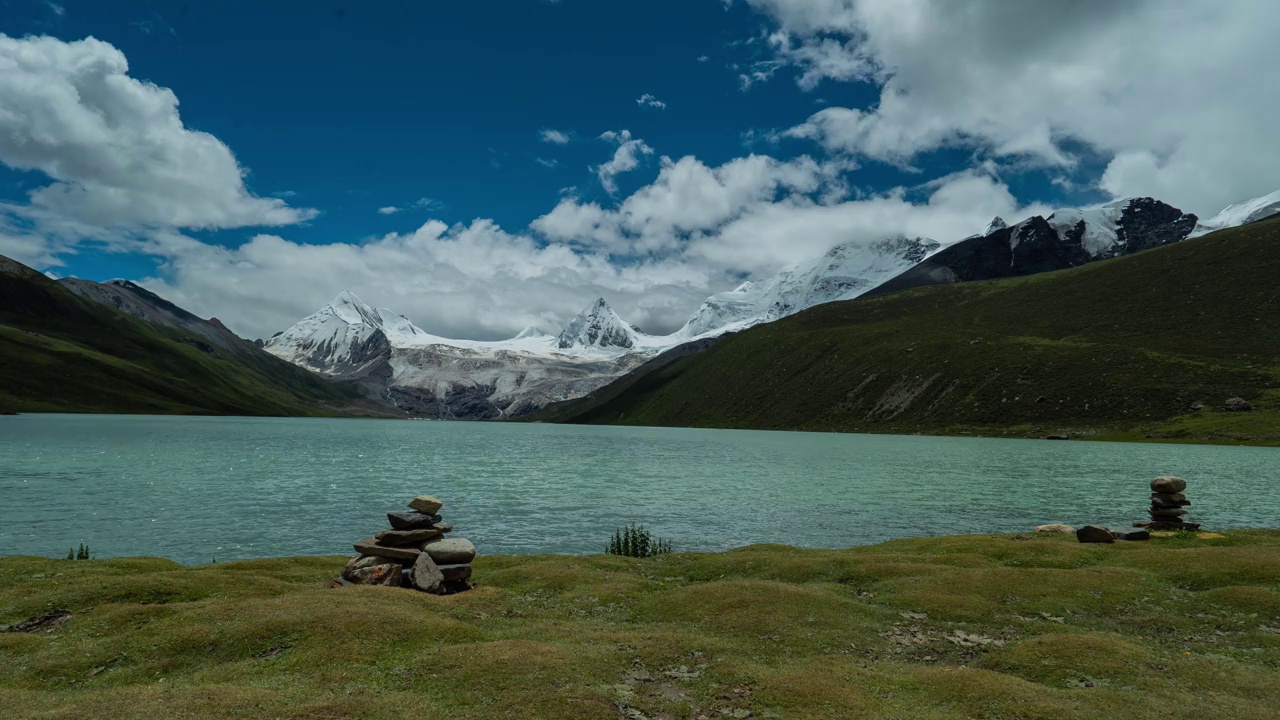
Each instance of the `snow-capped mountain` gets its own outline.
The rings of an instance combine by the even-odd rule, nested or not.
[[[322,374],[346,378],[362,376],[389,357],[392,335],[398,340],[425,333],[404,318],[389,311],[379,311],[363,303],[354,294],[344,290],[332,302],[287,330],[269,339],[263,349],[295,364]]]
[[[617,315],[603,298],[599,298],[570,322],[557,338],[557,347],[563,350],[575,348],[587,348],[610,349],[615,348],[628,349],[636,346],[638,337],[641,333]]]
[[[1219,230],[1243,225],[1267,218],[1280,213],[1280,190],[1270,194],[1257,198],[1229,206],[1210,219],[1202,221],[1194,231],[1193,237],[1202,235]]]
[[[916,287],[1027,275],[1079,266],[1094,261],[1133,253],[1186,239],[1196,227],[1197,217],[1152,198],[1130,198],[1092,207],[1057,210],[1047,218],[1034,216],[1009,227],[1000,217],[993,220],[984,235],[970,237],[951,245],[872,290],[870,294],[884,294]]]
[[[523,415],[551,402],[582,397],[668,350],[788,316],[816,305],[920,286],[1015,276],[1066,268],[1180,241],[1193,234],[1250,222],[1280,211],[1280,192],[1231,207],[1197,227],[1197,218],[1152,198],[1134,198],[1086,208],[1058,210],[1047,218],[1036,216],[1011,226],[996,217],[983,233],[944,247],[930,239],[898,237],[872,243],[852,242],[836,246],[820,257],[709,297],[678,332],[664,336],[647,335],[624,320],[601,297],[552,335],[530,327],[509,340],[491,342],[447,339],[423,331],[402,315],[368,306],[348,292],[265,344],[266,351],[333,378],[357,380],[408,415],[448,418],[490,418]]]
[[[267,352],[335,379],[356,380],[409,415],[449,418],[491,418],[525,414],[548,403],[575,398],[595,390],[663,352],[693,340],[704,339],[789,315],[817,304],[855,297],[922,259],[940,246],[931,240],[898,238],[869,244],[851,243],[838,246],[817,260],[791,267],[768,279],[710,297],[680,331],[666,336],[646,335],[620,317],[603,298],[594,301],[554,336],[529,327],[510,340],[491,342],[447,339],[429,334],[389,309],[374,309],[346,290],[318,312],[265,342]]]
[[[766,280],[757,283],[747,282],[731,291],[710,296],[679,333],[690,340],[716,331],[739,330],[754,324],[775,320],[823,303],[853,299],[919,263],[941,246],[930,239],[898,237],[873,243],[847,243],[836,246],[818,259],[787,268]]]
[[[1199,218],[1152,198],[1131,198],[1089,208],[1057,210],[1046,219],[1065,243],[1079,246],[1093,259],[1102,259],[1131,253],[1183,240],[1190,236]]]

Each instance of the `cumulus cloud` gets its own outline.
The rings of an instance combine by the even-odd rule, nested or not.
[[[316,211],[291,207],[282,199],[257,197],[244,186],[245,169],[240,166],[229,148],[212,135],[185,128],[178,112],[178,100],[170,90],[129,77],[126,57],[112,45],[92,38],[69,43],[50,37],[13,38],[0,34],[0,161],[11,167],[42,172],[54,182],[32,191],[22,215],[37,222],[51,218],[101,228],[223,228],[291,225],[315,217]]]
[[[562,145],[568,144],[571,139],[567,133],[552,129],[543,129],[539,136],[542,142],[553,144]]]
[[[527,326],[560,327],[596,297],[605,296],[641,328],[671,328],[681,324],[714,283],[707,273],[675,259],[623,265],[613,263],[606,255],[576,251],[564,245],[540,243],[529,235],[508,233],[488,219],[451,227],[434,219],[410,234],[392,234],[366,243],[301,244],[273,235],[260,235],[235,250],[170,237],[165,275],[141,281],[144,286],[202,316],[216,315],[232,329],[248,337],[268,337],[328,303],[341,289],[351,289],[367,302],[405,314],[425,329],[444,336],[494,339],[512,336]]]
[[[152,251],[165,257],[162,275],[142,281],[146,287],[203,316],[215,315],[245,337],[267,337],[315,311],[343,289],[351,289],[366,301],[406,315],[429,332],[451,337],[491,339],[509,337],[531,324],[548,329],[561,327],[596,297],[604,296],[625,318],[651,333],[677,330],[707,295],[732,288],[745,277],[764,278],[787,265],[815,257],[839,242],[872,242],[894,234],[923,235],[949,242],[982,229],[995,214],[1012,221],[1046,208],[1020,205],[1001,181],[982,171],[963,172],[924,185],[849,200],[835,169],[808,158],[785,161],[753,155],[712,168],[691,157],[664,161],[658,178],[614,208],[567,199],[525,232],[508,232],[489,219],[451,226],[432,219],[410,234],[390,234],[372,241],[309,245],[266,233],[235,249],[212,246],[175,233],[154,237]]]
[[[642,107],[647,107],[655,109],[666,109],[667,106],[665,102],[657,99],[654,95],[646,93],[636,100],[637,104]]]
[[[653,154],[654,150],[641,139],[633,138],[630,130],[608,131],[601,135],[599,139],[619,145],[610,160],[594,168],[603,188],[611,194],[616,194],[618,190],[616,179],[618,175],[631,171],[639,167],[641,158]]]
[[[1076,160],[1064,148],[1070,139],[1111,160],[1098,185],[1114,196],[1153,195],[1198,213],[1211,213],[1232,202],[1264,194],[1280,187],[1280,137],[1271,126],[1280,109],[1280,94],[1263,90],[1267,69],[1280,66],[1280,46],[1273,30],[1280,25],[1280,6],[1269,0],[1194,0],[1190,2],[1085,0],[1071,3],[925,0],[746,0],[774,21],[774,62],[797,68],[799,84],[812,88],[823,80],[874,82],[881,85],[880,102],[873,108],[827,108],[792,130],[790,135],[815,140],[828,150],[906,165],[920,154],[945,147],[970,147],[994,157],[1012,157],[1070,169]]]

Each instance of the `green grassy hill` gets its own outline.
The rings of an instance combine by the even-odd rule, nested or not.
[[[1280,218],[1125,257],[1069,270],[1021,278],[920,289],[822,306],[730,337],[701,354],[683,358],[642,376],[633,376],[541,419],[572,422],[835,431],[1038,436],[1061,434],[1092,437],[1280,444]],[[1254,412],[1226,413],[1224,402],[1241,396],[1253,404]]]
[[[0,633],[0,716],[16,719],[327,718],[493,720],[807,719],[1006,720],[1122,719],[1129,720],[1275,719],[1280,692],[1280,532],[1227,532],[1211,537],[1158,537],[1144,543],[1082,545],[1072,536],[985,536],[911,539],[846,550],[806,550],[771,544],[715,554],[684,553],[643,560],[606,556],[479,557],[472,591],[443,598],[392,587],[327,588],[346,558],[291,558],[186,567],[158,558],[72,561],[17,557],[0,559],[0,625],[45,618],[45,625]]]
[[[354,387],[335,384],[268,354],[245,342],[227,347],[212,347],[205,337],[176,328],[141,321],[102,304],[81,297],[35,271],[0,256],[0,411],[37,412],[91,412],[280,415],[336,414],[360,402]]]

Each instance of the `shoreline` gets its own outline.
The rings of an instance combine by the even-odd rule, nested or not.
[[[805,433],[840,435],[1018,440],[1036,440],[1058,442],[1089,442],[1215,446],[1224,447],[1280,447],[1280,438],[1181,437],[1177,438],[1140,436],[1137,430],[1106,430],[1091,434],[1070,431],[1037,433],[1011,431],[999,428],[965,429],[931,429],[927,432],[910,432],[899,429],[880,431],[872,429],[847,430],[812,428],[759,428],[701,425],[651,425],[608,423],[586,423],[535,421],[518,418],[483,420],[445,419],[367,415],[235,415],[213,414],[78,412],[42,412],[0,412],[5,417],[40,416],[60,416],[186,418],[273,419],[408,421],[488,424],[545,425],[555,426],[709,430],[752,432]]]

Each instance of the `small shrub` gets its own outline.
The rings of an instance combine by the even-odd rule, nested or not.
[[[616,531],[606,548],[607,554],[638,558],[647,558],[672,552],[672,546],[670,541],[655,537],[642,526],[633,524]]]
[[[66,559],[69,560],[86,560],[91,559],[90,549],[88,545],[81,543],[78,548],[69,549]]]

